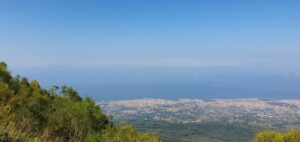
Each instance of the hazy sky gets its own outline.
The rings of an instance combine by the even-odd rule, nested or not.
[[[38,66],[61,65],[67,66],[82,65],[130,64],[147,65],[157,64],[162,65],[204,65],[208,64],[221,65],[244,64],[278,64],[300,66],[300,0],[295,0],[96,0],[11,0],[0,0],[0,60],[4,60],[13,66]]]

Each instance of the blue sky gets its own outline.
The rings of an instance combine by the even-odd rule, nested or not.
[[[300,18],[300,1],[296,0],[194,0],[83,0],[50,0],[46,1],[34,0],[1,0],[0,5],[0,60],[4,60],[12,66],[47,66],[51,65],[74,66],[127,65],[219,65],[262,64],[300,66]]]

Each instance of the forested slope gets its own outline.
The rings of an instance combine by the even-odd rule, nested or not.
[[[23,142],[30,141],[42,141],[57,142],[68,141],[77,142],[88,141],[95,142],[99,141],[104,142],[154,142],[158,141],[157,136],[151,133],[140,133],[135,128],[128,124],[114,125],[108,116],[102,112],[100,107],[96,105],[95,101],[91,97],[81,98],[80,96],[73,88],[66,86],[54,86],[49,90],[42,88],[37,80],[30,81],[25,77],[21,77],[19,76],[13,77],[7,68],[7,64],[3,62],[0,62],[0,141],[4,142],[17,141]]]

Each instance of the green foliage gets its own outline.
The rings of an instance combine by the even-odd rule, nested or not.
[[[0,81],[4,83],[10,83],[12,79],[12,76],[11,76],[9,71],[7,69],[7,64],[3,62],[0,62]]]
[[[78,91],[76,91],[71,87],[66,86],[62,86],[61,94],[67,98],[73,101],[81,101],[82,99],[77,92]]]
[[[152,142],[156,137],[147,133],[145,134],[137,132],[134,128],[128,126],[127,130],[132,130],[131,133],[120,131],[115,132],[123,132],[114,135],[112,130],[123,130],[123,126],[114,126],[108,116],[101,111],[100,107],[96,105],[95,101],[89,97],[82,99],[77,91],[70,87],[66,86],[59,87],[55,86],[48,90],[42,88],[37,80],[32,80],[31,82],[26,78],[18,76],[16,77],[12,77],[5,63],[0,62],[0,142],[12,142],[34,141],[38,142],[42,141],[55,142],[66,142],[64,141],[77,142],[88,141],[95,142],[106,141],[111,138],[102,137],[109,132],[112,140],[116,137],[129,138],[133,138],[136,140],[141,140],[147,142]]]
[[[263,131],[257,134],[253,141],[254,142],[300,142],[300,133],[298,131],[294,130],[289,130],[289,131],[285,133],[278,131]]]
[[[107,129],[106,129],[101,133],[101,137],[104,142],[158,142],[158,140],[157,136],[151,133],[141,133],[136,130],[133,126],[125,124],[123,124],[117,127],[111,127]]]
[[[0,82],[0,96],[1,94],[0,102],[3,106],[4,103],[8,103],[7,102],[12,95],[13,93],[9,88],[8,84],[6,84],[2,82]]]
[[[144,132],[149,131],[154,131],[158,133],[158,138],[164,142],[247,142],[251,141],[256,133],[260,131],[260,129],[249,125],[245,123],[239,123],[217,122],[212,122],[190,123],[182,123],[172,122],[148,120],[143,121],[135,120],[128,120],[132,125],[140,131]]]

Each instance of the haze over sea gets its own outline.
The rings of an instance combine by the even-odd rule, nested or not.
[[[6,61],[13,73],[39,80],[43,86],[49,88],[53,85],[67,85],[77,89],[81,95],[91,96],[98,100],[109,100],[151,98],[173,99],[182,98],[201,98],[205,99],[220,98],[254,98],[277,99],[300,99],[300,83],[299,79],[300,67],[300,35],[299,0],[200,0],[196,1],[174,0],[144,0],[88,1],[60,0],[38,1],[34,0],[24,1],[12,0],[8,1],[0,1],[0,61]]]
[[[151,98],[170,99],[189,98],[212,99],[225,99],[248,98],[275,99],[300,99],[300,78],[298,74],[289,70],[281,69],[274,71],[274,67],[270,67],[263,65],[241,66],[229,65],[227,66],[113,66],[91,67],[67,67],[55,66],[30,68],[22,67],[16,67],[12,70],[20,75],[40,80],[42,85],[49,88],[53,85],[62,85],[67,84],[77,89],[82,95],[91,96],[97,100],[111,100],[130,99]]]

